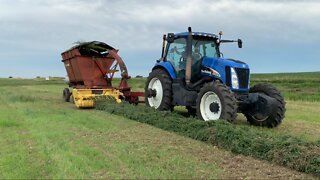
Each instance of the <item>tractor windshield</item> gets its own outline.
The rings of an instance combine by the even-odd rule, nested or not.
[[[216,40],[211,38],[195,37],[193,39],[193,47],[192,45],[193,57],[195,62],[199,60],[200,60],[203,56],[216,58],[220,56],[219,50],[216,44]]]
[[[193,37],[192,50],[193,63],[192,64],[194,65],[198,63],[199,64],[201,59],[203,59],[203,57],[212,57],[214,58],[219,57],[220,54],[219,49],[216,43],[216,39],[211,38],[199,37],[195,37],[197,36]],[[176,39],[175,38],[174,42],[168,44],[165,59],[165,61],[169,61],[174,67],[176,71],[181,71],[179,70],[185,69],[187,55],[186,51],[186,47],[187,39],[183,37],[180,38]]]
[[[165,60],[171,62],[177,72],[185,68],[185,61],[187,56],[186,49],[186,39],[184,38],[178,38],[172,43],[168,44],[167,49]]]

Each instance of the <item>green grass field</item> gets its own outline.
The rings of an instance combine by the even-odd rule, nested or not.
[[[0,179],[67,178],[144,178],[148,179],[153,178],[242,178],[250,179],[265,178],[282,178],[308,179],[316,177],[299,172],[271,163],[240,155],[236,155],[223,149],[169,132],[119,116],[96,110],[79,110],[71,103],[62,102],[62,90],[67,86],[60,80],[53,80],[47,81],[39,79],[32,80],[16,79],[0,79],[0,131]],[[286,117],[281,125],[274,129],[262,128],[250,126],[266,134],[279,135],[286,134],[298,137],[311,142],[320,141],[320,73],[299,73],[297,74],[257,74],[252,76],[252,84],[263,82],[269,82],[281,89],[287,101],[287,110]],[[139,91],[143,90],[145,79],[133,79],[129,81],[135,90]],[[237,121],[237,126],[249,126],[244,117],[240,116]],[[182,114],[186,111],[178,106],[175,111]]]

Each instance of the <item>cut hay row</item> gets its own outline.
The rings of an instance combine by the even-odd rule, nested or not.
[[[123,116],[132,120],[151,125],[161,129],[177,133],[181,135],[212,144],[230,151],[237,154],[241,154],[254,157],[258,159],[265,160],[284,166],[303,172],[312,174],[320,177],[320,140],[316,142],[308,142],[302,139],[288,135],[273,135],[260,132],[259,129],[248,126],[239,126],[221,121],[215,122],[206,122],[193,118],[187,118],[176,113],[168,112],[160,112],[144,106],[134,106],[126,103],[118,104],[108,101],[98,100],[96,103],[96,109],[104,111],[113,114]]]

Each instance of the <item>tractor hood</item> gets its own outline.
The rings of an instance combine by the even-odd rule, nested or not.
[[[249,66],[245,63],[241,61],[232,59],[216,58],[204,57],[201,64],[201,74],[204,76],[212,76],[219,79],[233,90],[247,91],[249,88],[250,75]],[[237,74],[239,85],[238,87],[232,87],[232,80],[231,75],[233,71]]]
[[[218,58],[213,58],[205,57],[204,59],[203,57],[202,65],[208,67],[210,67],[214,69],[221,67],[225,68],[225,66],[227,66],[237,68],[242,68],[249,69],[249,66],[245,63],[239,60],[230,59]]]

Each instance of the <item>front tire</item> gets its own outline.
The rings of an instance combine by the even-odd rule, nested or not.
[[[286,111],[284,99],[279,90],[276,89],[276,88],[269,84],[258,84],[249,89],[251,94],[252,93],[259,93],[264,94],[270,97],[275,98],[277,102],[275,107],[273,108],[275,109],[270,115],[266,116],[252,115],[248,113],[244,113],[249,123],[253,125],[270,127],[270,128],[278,126],[282,121],[285,116],[285,111]]]
[[[217,81],[209,83],[208,83],[203,86],[200,91],[198,95],[197,102],[197,114],[199,118],[205,120],[203,121],[217,120],[221,119],[226,120],[230,122],[232,122],[236,119],[237,115],[237,105],[235,97],[233,93],[229,90],[227,86]]]
[[[146,83],[145,90],[145,101],[147,106],[152,107],[153,107],[158,110],[165,111],[171,110],[173,109],[172,102],[172,82],[171,78],[165,70],[161,69],[154,69],[149,75],[149,76]]]

